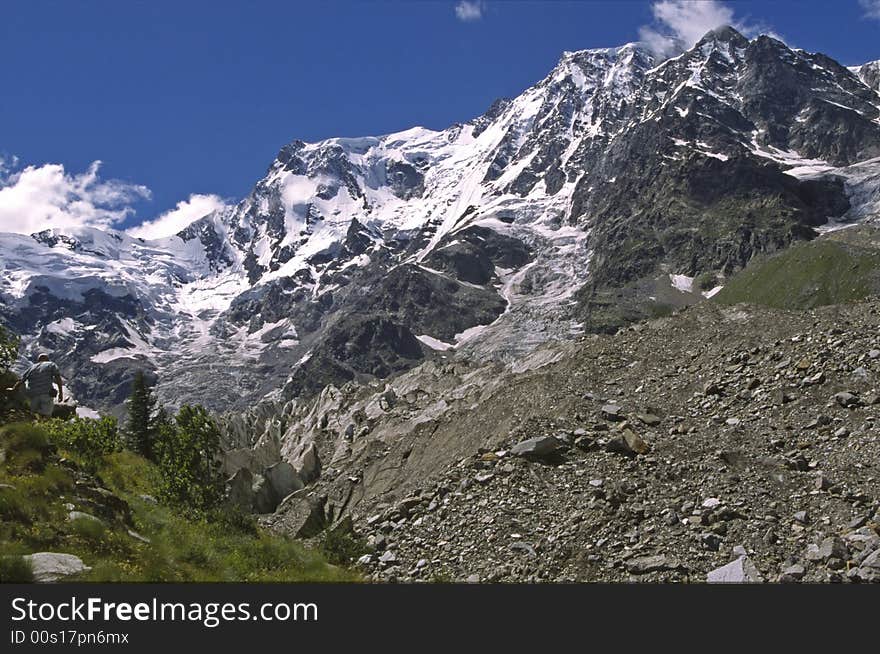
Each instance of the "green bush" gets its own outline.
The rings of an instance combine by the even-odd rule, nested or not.
[[[251,514],[245,513],[241,508],[224,505],[218,507],[206,514],[206,520],[228,530],[231,533],[256,536],[260,533],[258,524],[256,518]]]
[[[15,335],[11,333],[2,325],[0,325],[0,371],[5,371],[16,361],[19,345],[19,338]]]
[[[184,405],[177,414],[173,425],[168,422],[160,425],[157,432],[156,447],[161,477],[160,492],[162,499],[184,510],[199,514],[210,512],[222,503],[224,492],[223,479],[220,470],[219,456],[221,452],[219,428],[203,407],[199,406],[192,407]]]
[[[0,517],[4,521],[13,522],[28,523],[32,520],[28,501],[18,489],[14,488],[0,488]]]
[[[0,445],[6,452],[6,469],[11,472],[41,471],[45,465],[45,459],[52,449],[51,445],[44,430],[36,425],[28,423],[16,423],[0,428]]]
[[[107,531],[103,523],[94,519],[81,517],[71,521],[70,526],[72,533],[86,541],[93,544],[98,544],[104,541]]]
[[[94,471],[103,457],[110,454],[121,451],[123,444],[115,418],[109,417],[104,417],[100,419],[79,418],[69,421],[55,419],[44,422],[42,426],[57,446],[81,457],[84,467]]]
[[[21,556],[0,556],[0,583],[33,583],[33,574],[32,567],[28,560]]]

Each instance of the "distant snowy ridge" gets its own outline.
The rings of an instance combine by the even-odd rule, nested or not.
[[[660,62],[641,43],[564,53],[554,70],[515,99],[497,101],[482,117],[438,131],[418,127],[378,137],[342,138],[286,144],[246,199],[202,218],[171,238],[147,241],[109,230],[51,230],[32,236],[0,235],[0,317],[25,336],[27,347],[51,348],[77,380],[76,392],[95,407],[111,385],[111,406],[123,398],[133,365],[159,376],[161,392],[174,401],[203,401],[217,408],[246,405],[268,393],[313,393],[326,383],[391,374],[425,357],[457,355],[512,359],[551,339],[568,338],[596,326],[594,316],[619,298],[636,303],[624,313],[634,317],[655,294],[644,281],[655,279],[693,296],[692,279],[704,271],[723,274],[743,264],[756,248],[775,248],[822,225],[876,218],[880,202],[880,100],[876,62],[848,70],[827,57],[791,48],[767,36],[748,40],[731,28],[720,28],[679,56]],[[717,213],[706,204],[726,201],[749,204],[741,213],[753,215],[747,236],[734,224],[716,246],[700,242],[700,224]],[[759,213],[774,203],[790,223],[779,227]],[[728,196],[708,199],[720,187]]]

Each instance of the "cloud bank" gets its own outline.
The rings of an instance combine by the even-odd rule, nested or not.
[[[219,196],[208,194],[192,194],[188,200],[178,202],[175,208],[161,215],[155,219],[144,223],[127,231],[130,235],[147,239],[153,239],[171,236],[178,233],[196,220],[213,212],[224,208],[227,204]]]
[[[51,163],[20,168],[18,157],[0,154],[0,232],[31,234],[51,228],[70,229],[89,227],[102,229],[119,228],[124,221],[135,213],[134,203],[152,198],[151,191],[145,186],[115,179],[102,179],[100,175],[101,161],[95,161],[83,173],[71,173],[63,165]],[[219,196],[207,194],[193,194],[186,200],[177,203],[176,207],[155,218],[127,230],[130,235],[148,239],[160,238],[174,235],[199,218],[225,207],[226,203]]]
[[[106,228],[119,224],[134,212],[132,203],[152,197],[148,187],[114,179],[104,180],[99,177],[100,161],[93,162],[85,172],[77,174],[69,173],[62,164],[31,165],[17,171],[17,157],[0,159],[0,231],[30,234],[52,227],[59,228],[93,227]]]

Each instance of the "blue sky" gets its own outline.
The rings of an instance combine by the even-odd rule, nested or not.
[[[542,77],[556,64],[562,51],[623,44],[650,33],[671,34],[677,27],[663,18],[662,10],[686,10],[701,3],[630,1],[605,2],[405,1],[316,2],[153,0],[148,2],[4,0],[0,33],[4,62],[0,69],[0,158],[0,231],[12,230],[13,212],[45,204],[46,221],[55,220],[58,200],[41,196],[44,189],[81,200],[70,220],[89,221],[89,212],[98,212],[94,223],[128,227],[178,207],[188,215],[212,203],[186,204],[192,195],[240,199],[262,175],[281,146],[296,138],[308,141],[334,136],[388,133],[418,124],[437,129],[479,115],[497,97],[514,96]],[[749,31],[773,31],[795,47],[824,52],[849,65],[880,58],[880,0],[765,2],[705,2],[702,18],[727,15]],[[31,186],[14,199],[8,189],[22,181],[21,172],[31,166]],[[699,27],[701,23],[685,16],[686,27]]]

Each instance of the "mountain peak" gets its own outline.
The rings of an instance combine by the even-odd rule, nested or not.
[[[599,59],[618,60],[637,53],[642,54],[647,56],[651,56],[651,52],[648,46],[642,42],[630,42],[620,46],[601,48],[595,48],[571,51],[563,51],[557,67],[569,64],[574,61],[587,61]]]
[[[695,45],[691,50],[700,50],[704,48],[708,45],[715,46],[725,46],[729,48],[746,48],[749,44],[749,39],[747,38],[733,27],[729,25],[725,25],[713,29],[707,32]]]
[[[880,95],[880,60],[875,60],[859,66],[850,67],[849,70],[853,73],[865,84]]]

